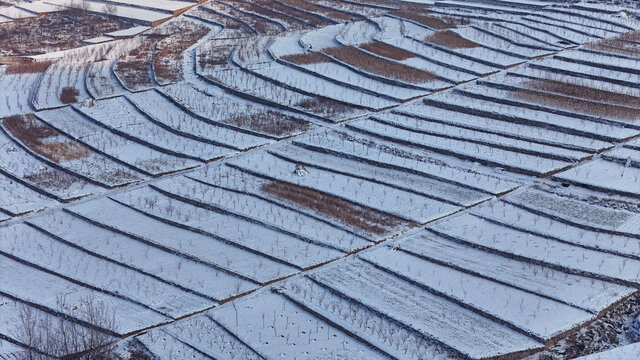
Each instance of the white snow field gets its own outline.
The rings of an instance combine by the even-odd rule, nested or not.
[[[614,310],[637,299],[640,280],[640,22],[637,10],[586,2],[518,0],[363,0],[309,0],[91,1],[88,10],[105,13],[112,3],[118,16],[132,21],[131,30],[104,34],[108,42],[38,56],[42,64],[16,63],[4,58],[0,67],[0,359],[22,359],[34,354],[55,357],[69,355],[25,332],[24,316],[36,318],[42,332],[72,331],[116,344],[119,359],[335,359],[538,360],[595,322],[621,315]],[[0,35],[3,21],[74,5],[55,0],[0,7]],[[636,359],[637,346],[631,345],[600,354],[590,354],[585,346],[576,352],[586,360]],[[99,305],[108,321],[86,314],[93,304]],[[87,343],[75,351],[94,350]]]

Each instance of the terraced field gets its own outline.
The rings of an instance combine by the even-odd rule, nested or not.
[[[50,333],[67,332],[115,345],[120,359],[534,359],[638,296],[640,276],[640,12],[622,5],[525,0],[429,0],[418,3],[388,0],[208,0],[134,37],[68,50],[31,63],[0,65],[0,270],[0,359],[20,359],[30,356],[56,357],[93,350],[82,341],[60,349],[25,329],[25,318],[33,319]],[[125,5],[170,17],[180,12],[175,2],[140,1]],[[591,346],[576,346],[574,357],[590,354]],[[605,346],[632,342],[622,334]],[[108,320],[94,317],[97,307]]]

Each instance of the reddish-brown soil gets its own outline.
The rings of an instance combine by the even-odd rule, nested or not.
[[[629,121],[636,121],[640,120],[640,110],[616,105],[602,103],[588,100],[578,99],[557,94],[545,93],[527,90],[517,90],[511,92],[511,96],[514,98],[571,111],[607,118]]]
[[[636,56],[640,55],[640,30],[636,30],[625,33],[613,38],[600,40],[595,42],[585,44],[586,47],[597,50],[618,53],[624,55]]]
[[[415,225],[395,216],[373,209],[362,206],[329,194],[304,187],[280,181],[273,181],[262,186],[262,191],[279,199],[314,211],[322,215],[336,220],[348,226],[374,234],[379,235],[383,235],[389,233],[392,229],[402,225]]]
[[[281,1],[297,8],[324,15],[332,19],[340,21],[353,21],[360,20],[359,18],[351,14],[328,8],[319,6],[310,2],[305,1],[301,0],[283,0]]]
[[[457,34],[451,31],[438,31],[433,34],[425,38],[426,41],[442,46],[452,49],[475,48],[480,46],[476,43],[461,37]]]
[[[359,48],[365,50],[383,57],[389,58],[395,60],[401,61],[416,57],[417,56],[413,53],[405,50],[382,42],[376,41],[360,45]]]
[[[76,88],[72,87],[64,87],[61,92],[60,97],[61,102],[64,104],[70,104],[78,102],[77,97],[79,96],[79,92]]]
[[[154,73],[157,80],[161,83],[178,82],[181,78],[182,70],[181,66],[182,62],[182,55],[186,49],[208,34],[210,28],[200,25],[193,25],[189,22],[174,22],[183,29],[179,34],[172,35],[161,41],[157,46],[162,50],[155,56],[154,69]]]
[[[299,65],[305,65],[321,63],[330,62],[331,59],[324,55],[320,53],[316,52],[309,52],[309,53],[290,55],[285,56],[281,57],[282,60],[293,63]]]
[[[469,24],[469,20],[464,18],[444,16],[438,17],[414,11],[404,10],[394,10],[389,13],[398,17],[414,21],[420,24],[424,25],[433,29],[440,30],[453,28],[459,25],[465,25]]]
[[[555,93],[567,96],[608,103],[612,103],[624,106],[633,106],[640,107],[640,98],[635,96],[608,91],[580,85],[549,79],[533,79],[522,82],[522,85],[530,89],[538,90]]]
[[[367,72],[385,77],[410,83],[420,84],[438,79],[438,76],[433,73],[414,68],[392,61],[368,54],[354,47],[346,46],[338,47],[323,50],[328,54],[337,59]]]

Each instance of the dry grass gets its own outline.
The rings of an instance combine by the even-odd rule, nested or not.
[[[389,12],[391,14],[406,19],[411,20],[436,30],[441,30],[453,28],[459,25],[468,25],[470,20],[460,17],[452,17],[446,16],[438,17],[421,13],[420,12],[404,10],[394,10]]]
[[[77,98],[79,95],[79,90],[73,87],[63,87],[63,88],[60,95],[60,99],[63,104],[70,104],[75,103],[79,100]]]
[[[416,57],[417,56],[413,53],[405,50],[382,42],[376,41],[360,45],[359,48],[365,50],[383,57],[389,58],[395,60],[401,61]]]
[[[280,58],[283,60],[294,64],[301,65],[308,65],[313,64],[330,62],[331,60],[326,55],[316,52],[310,52],[308,53],[301,54],[287,55]]]
[[[613,38],[605,39],[585,44],[586,47],[596,50],[607,51],[627,55],[636,56],[640,55],[640,30],[636,30],[625,33]]]
[[[253,2],[259,3],[264,6],[274,10],[278,12],[283,13],[290,16],[305,25],[306,28],[310,26],[314,28],[330,25],[331,23],[325,20],[320,17],[316,16],[310,14],[281,4],[275,1],[271,0],[253,0]],[[291,22],[289,19],[289,23]]]
[[[14,137],[21,141],[24,145],[40,155],[56,163],[88,157],[91,153],[87,148],[77,143],[65,140],[61,141],[61,135],[53,128],[39,121],[32,115],[17,115],[3,119],[2,124]]]
[[[295,132],[300,132],[308,130],[310,125],[308,122],[291,116],[282,114],[274,111],[269,110],[263,112],[252,114],[237,114],[233,117],[225,121],[225,123],[271,135],[278,136],[285,136]]]
[[[52,63],[52,61],[35,61],[33,62],[25,62],[13,63],[7,66],[5,70],[5,74],[9,75],[14,74],[33,74],[44,73],[49,67]]]
[[[162,48],[155,58],[154,65],[154,74],[160,83],[176,82],[181,80],[182,64],[181,60],[183,52],[209,33],[209,28],[201,25],[193,26],[185,25],[185,28],[177,34],[172,35],[159,44]]]
[[[598,102],[569,97],[558,94],[552,94],[526,90],[517,90],[510,93],[511,97],[539,104],[590,115],[607,118],[630,121],[635,121],[640,119],[640,110],[609,104],[605,104]]]
[[[348,226],[374,234],[379,235],[383,235],[387,234],[394,228],[403,225],[415,225],[395,216],[370,208],[364,207],[354,203],[329,194],[300,186],[280,181],[275,181],[262,185],[262,191],[279,199],[314,211],[322,215],[336,220]]]
[[[39,187],[53,189],[68,189],[72,185],[77,182],[81,181],[81,179],[61,171],[53,169],[47,169],[47,170],[32,174],[24,176],[24,179],[38,186]]]
[[[425,38],[426,41],[442,46],[452,49],[456,49],[473,48],[479,47],[480,46],[476,43],[461,37],[457,34],[451,31],[438,31],[431,35]]]
[[[314,97],[314,98],[301,101],[295,105],[306,110],[312,113],[330,118],[336,118],[344,115],[344,114],[352,112],[353,107],[347,104],[330,99],[326,98]]]
[[[408,83],[421,84],[438,79],[438,76],[433,73],[421,70],[375,56],[366,53],[354,47],[346,46],[327,49],[324,52],[339,60],[370,73],[397,80],[403,81]]]
[[[213,68],[219,66],[223,66],[228,64],[235,46],[233,45],[221,45],[212,48],[208,51],[204,53],[198,53],[198,63],[200,68],[204,69]]]
[[[635,96],[608,91],[580,85],[549,79],[533,79],[522,82],[522,85],[528,88],[538,90],[574,97],[595,101],[607,103],[612,103],[624,106],[628,105],[640,107],[640,98]]]

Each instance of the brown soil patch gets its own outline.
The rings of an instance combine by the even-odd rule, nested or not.
[[[12,22],[0,24],[0,56],[23,56],[47,53],[54,51],[65,50],[83,46],[82,41],[86,39],[97,37],[109,32],[125,29],[135,25],[132,23],[104,15],[74,10],[69,10],[42,15],[44,16],[19,19]]]
[[[286,6],[282,5],[282,4],[272,0],[254,0],[255,3],[257,3],[281,13],[283,13],[291,17],[287,19],[283,18],[282,20],[291,23],[291,19],[292,19],[303,24],[307,27],[317,28],[323,26],[330,25],[331,23],[325,20],[320,17],[312,15],[308,13]]]
[[[25,62],[13,63],[7,66],[5,70],[5,74],[9,75],[14,74],[31,74],[44,73],[52,63],[52,61],[36,61],[32,62]]]
[[[613,103],[624,106],[627,105],[640,107],[640,98],[635,96],[608,91],[580,85],[549,79],[533,79],[522,82],[524,83],[521,84],[528,88],[574,97],[607,103]]]
[[[48,125],[43,123],[30,114],[21,116],[19,115],[8,117],[2,120],[2,124],[12,135],[23,143],[27,147],[42,156],[56,163],[88,157],[91,153],[87,148],[77,143],[66,140],[60,141],[62,137],[56,130]]]
[[[326,55],[316,52],[307,52],[309,53],[300,54],[288,55],[281,57],[282,60],[293,63],[299,65],[308,65],[313,64],[330,62],[331,60]]]
[[[232,54],[235,45],[222,45],[211,48],[207,48],[206,52],[199,52],[197,56],[197,60],[199,65],[202,69],[214,68],[218,66],[223,66],[228,64]]]
[[[67,189],[73,184],[83,180],[61,171],[53,169],[47,169],[47,170],[32,174],[24,176],[24,179],[38,186],[43,188],[56,189]]]
[[[317,115],[325,116],[331,118],[335,118],[343,115],[346,113],[350,113],[353,109],[353,107],[347,104],[343,103],[330,99],[317,97],[313,97],[312,99],[308,99],[299,102],[295,105]]]
[[[406,82],[420,84],[438,79],[438,76],[433,73],[421,70],[365,53],[354,47],[346,46],[327,49],[324,52],[339,60],[356,67],[364,71],[381,76]]]
[[[79,92],[76,88],[72,87],[63,87],[63,88],[60,95],[60,99],[63,104],[70,104],[78,102],[77,97],[79,96]]]
[[[291,116],[282,114],[275,111],[268,110],[266,111],[254,114],[237,114],[224,122],[230,124],[240,127],[276,136],[284,136],[296,132],[300,132],[308,130],[310,125],[308,122]]]
[[[607,51],[627,55],[635,56],[640,55],[640,30],[636,30],[625,33],[613,38],[605,39],[585,44],[586,47],[596,50]]]
[[[480,46],[476,43],[461,37],[457,34],[451,31],[438,31],[431,35],[425,38],[426,41],[442,46],[452,49],[475,48]]]
[[[416,57],[417,56],[413,53],[405,50],[382,42],[374,41],[369,43],[363,44],[358,47],[362,49],[378,55],[384,57],[396,60],[401,61]]]
[[[385,235],[395,228],[402,225],[416,225],[400,218],[380,211],[362,206],[329,194],[300,186],[280,181],[275,181],[262,185],[262,191],[279,199],[314,211],[322,215],[336,220],[348,226],[374,234],[379,235]]]
[[[511,97],[543,105],[551,106],[557,108],[600,117],[631,121],[636,121],[640,119],[640,109],[633,109],[610,104],[605,104],[597,102],[569,97],[558,94],[554,94],[544,93],[526,90],[517,90],[510,93]]]
[[[404,10],[394,10],[389,13],[398,17],[414,21],[418,23],[437,30],[441,30],[453,28],[459,25],[468,25],[470,20],[463,18],[446,16],[438,17],[424,14],[419,12]]]
[[[156,46],[166,35],[162,35],[149,34],[144,36],[144,39],[139,47],[130,51],[128,54],[122,56],[116,63],[114,67],[114,71],[127,88],[134,89],[138,89],[147,87],[151,87],[154,85],[149,75],[154,50]]]

